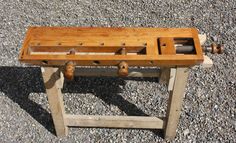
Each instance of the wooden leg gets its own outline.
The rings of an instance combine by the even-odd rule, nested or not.
[[[179,120],[182,104],[183,99],[184,95],[185,88],[187,81],[189,70],[188,68],[177,67],[173,90],[170,93],[169,102],[167,112],[167,120],[165,128],[165,139],[169,139],[170,140],[174,139],[176,135],[176,131]]]
[[[169,75],[170,73],[169,78],[168,87],[168,91],[172,91],[174,86],[174,82],[176,77],[175,78],[176,74],[176,68],[171,68],[170,71]]]
[[[170,68],[164,67],[162,67],[160,71],[161,71],[160,74],[159,82],[161,83],[165,83],[169,80],[170,76]]]
[[[63,76],[58,68],[46,67],[42,68],[41,68],[45,86],[49,104],[53,120],[57,136],[66,136],[68,132],[68,128],[65,124],[65,117],[64,119],[65,114],[63,101],[63,97],[61,91],[61,89],[63,86],[64,79]]]

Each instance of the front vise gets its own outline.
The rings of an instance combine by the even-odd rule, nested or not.
[[[224,46],[220,44],[213,43],[209,46],[207,46],[203,47],[203,51],[206,53],[207,52],[209,52],[213,54],[222,54],[224,51]]]

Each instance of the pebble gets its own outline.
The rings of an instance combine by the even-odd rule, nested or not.
[[[190,133],[189,130],[190,129],[185,129],[183,132],[184,136],[186,136]]]

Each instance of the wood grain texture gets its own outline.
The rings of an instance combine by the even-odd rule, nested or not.
[[[64,65],[69,60],[74,61],[77,66],[85,66],[83,65],[92,66],[117,66],[120,61],[125,61],[130,66],[161,66],[165,65],[174,66],[178,65],[183,66],[190,66],[199,64],[203,61],[203,57],[197,30],[193,28],[105,28],[73,27],[29,27],[19,58],[20,61],[31,64],[46,66],[53,66]],[[172,38],[193,38],[194,46],[196,49],[196,54],[175,54],[169,55],[169,52],[159,53],[158,48],[157,39],[161,37]],[[109,55],[103,54],[99,55],[79,54],[71,55],[65,54],[74,48],[77,53],[86,52],[91,54],[91,52],[96,53],[102,53],[106,52],[115,53],[124,46],[127,50],[127,55],[121,55],[117,54],[113,55]],[[172,44],[168,44],[170,49],[164,50],[173,53],[173,41],[171,40],[166,41],[172,41]],[[94,65],[94,61],[99,61],[99,64]],[[56,54],[61,52],[64,54]],[[43,55],[42,52],[46,52]]]
[[[163,120],[156,117],[151,117],[131,116],[108,116],[88,115],[68,115],[68,113],[65,117],[66,121],[66,125],[69,126],[89,127],[100,127],[119,128],[137,128],[156,129],[162,129],[164,124],[164,122]]]
[[[46,67],[41,69],[43,77],[47,95],[50,108],[57,136],[66,136],[68,133],[68,128],[65,124],[64,114],[65,115],[62,93],[61,94],[61,89],[63,86],[64,79],[63,76],[58,68]]]
[[[176,131],[178,124],[181,111],[182,104],[184,96],[185,87],[187,83],[188,76],[189,70],[190,69],[186,68],[177,67],[176,72],[173,89],[170,93],[169,101],[168,105],[167,114],[167,120],[165,128],[165,139],[174,139],[176,135]]]
[[[176,74],[176,68],[170,68],[170,73],[168,85],[168,91],[172,91],[174,86],[175,79],[176,77],[175,78]]]

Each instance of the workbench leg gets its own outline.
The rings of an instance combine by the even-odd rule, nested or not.
[[[61,90],[63,87],[64,78],[63,75],[59,69],[60,68],[47,67],[43,67],[45,68],[41,68],[43,78],[45,86],[49,104],[56,132],[57,136],[66,136],[68,132],[68,128],[65,124],[65,111],[63,101],[63,97],[61,91]]]
[[[188,68],[177,67],[176,69],[176,73],[174,83],[173,89],[170,93],[169,101],[167,109],[167,117],[165,129],[165,139],[169,139],[170,140],[174,139],[176,135],[176,131],[178,124],[181,111],[182,103],[184,97],[184,93],[187,81],[189,70]]]

